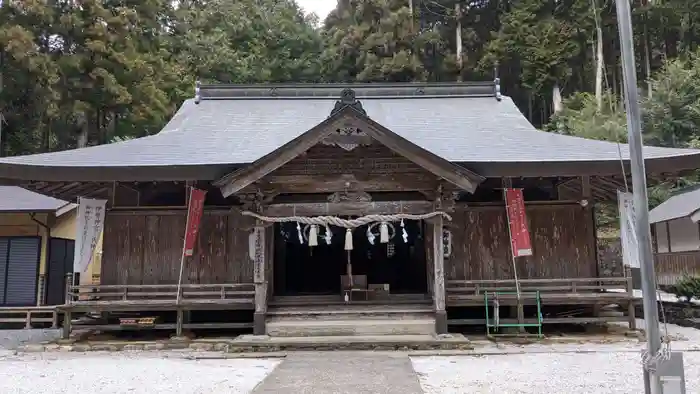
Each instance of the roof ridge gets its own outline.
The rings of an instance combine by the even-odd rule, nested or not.
[[[329,98],[338,99],[343,91],[349,89],[353,90],[358,98],[457,97],[494,97],[498,99],[500,95],[498,81],[483,81],[481,82],[458,82],[424,83],[417,82],[401,83],[370,83],[278,84],[241,85],[233,84],[202,84],[198,82],[196,86],[195,103],[201,100],[262,99],[278,99]]]

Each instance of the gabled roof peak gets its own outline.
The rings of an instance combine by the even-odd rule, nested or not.
[[[422,83],[373,83],[339,84],[324,83],[314,84],[275,84],[253,85],[231,85],[225,84],[207,85],[197,82],[195,101],[207,100],[264,99],[300,99],[341,98],[344,91],[352,90],[357,98],[415,98],[424,97],[428,98],[441,97],[491,97],[498,98],[500,92],[496,81],[481,82]]]

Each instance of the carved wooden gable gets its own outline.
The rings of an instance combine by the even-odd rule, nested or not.
[[[213,183],[221,188],[225,197],[238,192],[251,193],[251,189],[268,190],[278,193],[308,193],[321,192],[321,188],[329,182],[374,183],[373,191],[434,190],[437,179],[441,178],[462,189],[472,192],[485,178],[446,160],[400,137],[368,117],[360,101],[356,99],[353,89],[344,89],[329,118],[312,129],[250,165],[225,176]],[[335,186],[329,189],[326,185],[327,190],[340,191]],[[304,183],[304,187],[297,187],[296,183]],[[307,177],[298,181],[293,177]],[[406,180],[412,181],[411,185],[405,185]]]
[[[435,190],[437,177],[411,161],[397,154],[385,146],[370,138],[368,143],[349,150],[336,144],[320,143],[261,179],[258,183],[265,190],[275,190],[280,193],[300,193],[331,192],[348,190],[353,191],[394,191],[417,190]]]

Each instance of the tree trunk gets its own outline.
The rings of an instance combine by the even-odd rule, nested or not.
[[[555,83],[552,90],[552,101],[553,113],[555,114],[562,110],[563,106],[561,94],[561,90],[559,85]]]
[[[89,138],[89,133],[90,127],[89,122],[89,118],[88,114],[84,114],[80,116],[79,124],[78,125],[79,131],[77,136],[76,145],[77,148],[82,148],[87,147]]]
[[[651,67],[651,55],[649,45],[649,39],[648,35],[647,22],[646,17],[644,21],[643,38],[644,42],[645,62],[646,79],[647,87],[647,94],[650,99],[652,96]]]
[[[42,133],[42,139],[41,152],[45,153],[50,151],[50,142],[53,120],[54,119],[48,118],[46,124]]]
[[[456,28],[456,52],[458,72],[458,81],[462,82],[463,58],[463,44],[462,39],[461,8],[459,1],[455,6]]]
[[[596,0],[591,0],[594,16],[596,28],[596,46],[595,56],[596,60],[595,75],[595,93],[597,109],[598,111],[602,111],[603,97],[603,74],[604,70],[603,47],[603,33],[600,24],[600,20],[596,4]]]

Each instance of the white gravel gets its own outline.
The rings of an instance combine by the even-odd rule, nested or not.
[[[592,394],[638,394],[644,392],[639,352],[612,352],[580,354],[573,353],[555,354],[528,354],[447,357],[412,358],[414,368],[419,375],[421,385],[426,394],[490,393],[497,394]],[[685,352],[684,358],[687,393],[700,393],[700,352]]]
[[[166,358],[149,356],[145,354],[118,355],[106,354],[95,355],[87,354],[56,355],[48,357],[34,356],[0,358],[0,394],[47,394],[80,393],[120,394],[195,394],[226,393],[238,394],[249,393],[278,365],[279,360],[259,359],[191,360],[180,358]]]
[[[411,361],[426,394],[492,393],[523,394],[607,394],[638,394],[644,392],[640,351],[645,345],[633,340],[618,343],[598,344],[589,343],[552,345],[539,344],[518,346],[514,345],[488,345],[475,349],[473,356],[429,357],[412,357]],[[684,352],[684,363],[687,389],[687,393],[700,393],[700,330],[668,324],[668,331],[673,340],[671,349]],[[644,327],[644,320],[638,320],[639,327]]]

